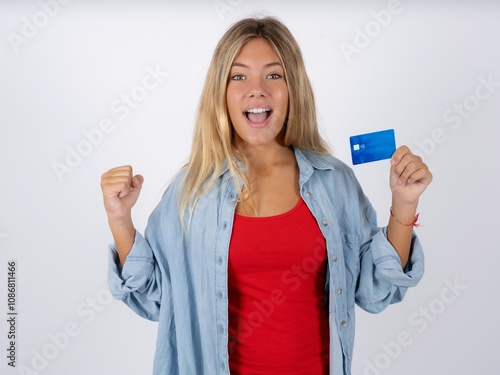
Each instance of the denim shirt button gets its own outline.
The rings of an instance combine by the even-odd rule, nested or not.
[[[228,223],[226,222],[224,222],[222,227],[225,231],[227,229],[228,225]]]
[[[342,321],[341,326],[344,328],[348,327],[347,326],[347,322],[346,321]]]
[[[224,295],[222,291],[218,291],[217,294],[218,299],[223,299]]]
[[[224,333],[224,326],[222,324],[218,324],[218,332],[220,333]]]
[[[337,291],[338,294],[341,295],[343,291],[342,288],[339,288]]]
[[[218,264],[221,265],[223,264],[223,257],[221,256],[219,256],[217,260]]]
[[[325,219],[322,220],[322,225],[324,226],[328,226],[328,221]]]
[[[333,255],[335,256],[332,256],[333,263],[334,261],[335,263],[338,259],[337,256]]]
[[[309,192],[306,192],[306,196],[309,198],[313,197],[311,196],[313,195]]]

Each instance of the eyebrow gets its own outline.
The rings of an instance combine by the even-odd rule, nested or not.
[[[268,67],[278,66],[282,67],[282,64],[279,62],[272,62],[265,65],[264,64],[264,68],[270,68]],[[249,66],[239,62],[234,62],[232,65],[232,67],[237,67],[250,68]]]

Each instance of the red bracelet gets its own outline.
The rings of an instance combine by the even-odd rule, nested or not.
[[[403,223],[398,219],[395,217],[392,211],[392,206],[390,209],[390,214],[393,219],[398,223],[401,225],[409,227],[415,227],[417,228],[421,226],[421,224],[417,223],[419,217],[419,213],[417,213],[412,223],[411,224],[407,224]]]

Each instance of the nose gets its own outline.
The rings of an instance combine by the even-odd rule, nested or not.
[[[265,86],[265,82],[261,79],[252,79],[250,83],[248,94],[250,98],[260,97],[264,97],[267,95],[267,91]]]

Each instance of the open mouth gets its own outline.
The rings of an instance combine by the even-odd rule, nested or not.
[[[271,114],[272,110],[268,108],[253,108],[249,110],[244,112],[245,115],[250,122],[255,123],[261,123],[267,120]]]

